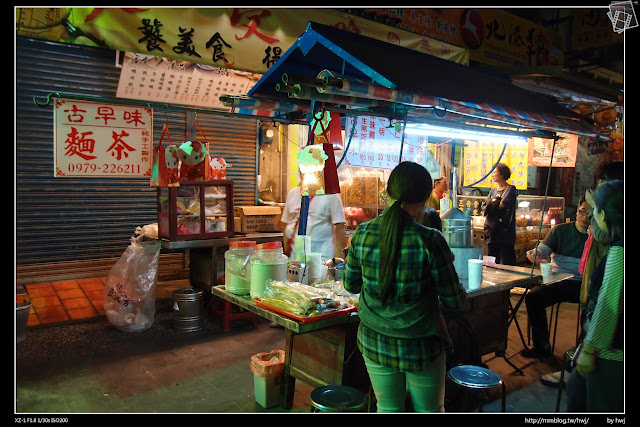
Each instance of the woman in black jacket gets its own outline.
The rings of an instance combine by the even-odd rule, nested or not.
[[[516,265],[515,244],[516,239],[515,222],[515,217],[517,193],[516,187],[507,183],[511,175],[511,171],[507,165],[503,163],[499,163],[496,167],[492,175],[492,179],[498,186],[491,189],[485,203],[485,232],[488,249],[488,255],[496,258],[495,262],[507,265]]]

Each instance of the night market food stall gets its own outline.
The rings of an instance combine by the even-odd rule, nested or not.
[[[308,29],[263,78],[247,97],[223,96],[220,101],[234,105],[266,107],[300,113],[307,111],[328,113],[337,119],[341,115],[351,121],[344,125],[348,137],[342,156],[337,156],[335,163],[348,165],[357,156],[372,164],[385,162],[388,167],[404,159],[427,163],[424,141],[419,134],[413,141],[410,136],[414,131],[426,135],[442,132],[443,127],[453,139],[454,129],[479,133],[490,129],[506,136],[546,137],[555,146],[555,131],[574,132],[593,137],[594,131],[573,118],[567,120],[559,117],[570,113],[545,105],[538,116],[516,111],[530,112],[525,101],[530,100],[534,110],[540,107],[521,91],[513,99],[496,101],[496,105],[516,108],[505,115],[500,107],[487,104],[482,95],[463,83],[470,82],[488,91],[490,101],[517,88],[504,89],[503,84],[459,66],[401,50],[394,46],[311,23]],[[168,240],[163,240],[164,247],[170,249],[191,248],[192,260],[203,258],[191,265],[217,265],[215,258],[199,257],[196,249],[229,245],[238,229],[229,217],[233,207],[230,203],[222,210],[220,200],[209,204],[220,193],[228,200],[235,190],[230,183],[216,183],[202,186],[184,185],[179,189],[160,189],[158,199],[158,217],[168,214]],[[535,270],[514,272],[518,277],[506,277],[501,270],[486,265],[485,282],[480,290],[471,291],[464,320],[478,328],[478,354],[505,352],[509,309],[508,290],[511,286],[535,284],[539,277]],[[311,362],[305,368],[296,362],[296,356],[305,354],[300,346],[310,348],[310,344],[300,344],[317,332],[326,336],[328,330],[346,321],[353,326],[357,321],[357,313],[352,311],[341,316],[325,318],[296,320],[249,300],[239,299],[228,293],[225,285],[213,286],[212,294],[284,325],[289,333],[287,375],[305,377],[311,382],[314,374]],[[362,205],[351,217],[357,223],[366,208],[368,218],[376,215],[385,202],[383,198],[384,177],[354,173],[353,180],[344,187],[344,202]],[[321,378],[325,382],[351,381],[342,377],[340,367],[353,356],[354,344],[350,330],[340,338],[329,340],[345,350],[334,366],[337,376]],[[396,140],[399,151],[380,152],[376,139],[364,137],[389,132]],[[428,71],[428,77],[422,80],[402,75],[409,69],[397,63]],[[246,235],[241,238],[269,241],[281,239],[279,234]],[[192,276],[192,284],[211,287],[216,277],[210,275],[200,279]],[[202,190],[186,193],[189,187],[210,187],[220,187],[211,192]],[[194,215],[178,224],[178,216],[186,211]],[[215,209],[212,222],[207,222],[208,209]],[[356,134],[360,146],[350,146]],[[494,321],[486,312],[498,314]],[[198,222],[201,230],[193,231]],[[493,133],[485,136],[498,137]]]
[[[380,136],[389,133],[398,143],[399,152],[378,153],[367,159],[372,162],[396,164],[403,160],[417,161],[426,166],[425,145],[419,150],[404,144],[413,131],[424,136],[446,134],[452,139],[470,139],[485,138],[503,143],[502,155],[482,162],[482,174],[487,178],[512,140],[542,138],[551,141],[552,152],[560,138],[557,133],[576,134],[598,139],[601,135],[578,115],[555,104],[486,74],[474,72],[466,67],[366,37],[311,22],[297,41],[245,96],[224,96],[229,105],[248,106],[265,102],[291,102],[309,107],[311,117],[309,146],[327,146],[332,131],[315,133],[315,126],[329,115],[332,122],[346,116],[344,147],[333,144],[343,155],[335,154],[336,166],[349,165],[349,156],[370,156],[358,150],[377,144]],[[317,386],[349,382],[346,363],[356,357],[355,336],[357,312],[350,312],[314,323],[313,319],[292,320],[290,315],[270,309],[254,298],[242,298],[228,293],[223,284],[212,287],[213,294],[284,326],[287,331],[283,404],[288,406],[292,395],[293,377]],[[509,298],[509,290],[515,286],[528,288],[542,282],[539,271],[533,268],[484,265],[483,270],[484,280],[480,289],[470,291],[461,316],[447,316],[447,326],[459,351],[470,338],[468,325],[476,339],[472,348],[464,348],[465,354],[452,355],[466,361],[493,352],[505,358],[508,328],[516,315]],[[374,213],[352,212],[355,227],[359,218],[376,216],[384,205],[380,191],[384,183],[378,174],[358,176],[346,185],[343,200],[353,200],[352,188],[359,185],[355,198]],[[328,378],[318,378],[313,371],[318,366],[296,364],[299,360],[312,359],[328,341],[336,348],[338,357],[326,363],[331,374]],[[544,195],[540,207],[533,206],[540,219],[522,224],[524,228],[538,226],[537,242],[540,238],[543,220],[558,207]],[[310,338],[315,334],[326,334],[337,328],[340,339]],[[310,195],[322,197],[322,192],[303,193],[301,221]],[[322,171],[328,182],[336,171],[329,170],[328,161]],[[454,201],[453,210],[464,207],[466,200]],[[326,158],[335,157],[332,148]],[[382,128],[375,122],[384,122]]]

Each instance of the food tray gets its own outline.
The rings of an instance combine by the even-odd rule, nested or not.
[[[263,302],[261,298],[251,298],[256,304],[256,306],[267,309],[291,318],[298,321],[302,323],[307,323],[323,319],[345,315],[354,311],[356,311],[356,307],[351,305],[346,308],[322,314],[311,316],[302,316],[286,311]]]

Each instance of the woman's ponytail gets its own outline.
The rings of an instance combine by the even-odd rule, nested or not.
[[[380,261],[380,283],[383,306],[391,296],[394,289],[400,249],[405,227],[412,219],[402,208],[402,202],[411,203],[424,202],[429,196],[433,186],[430,174],[423,166],[413,162],[402,162],[391,172],[387,186],[387,193],[394,201],[381,220]]]

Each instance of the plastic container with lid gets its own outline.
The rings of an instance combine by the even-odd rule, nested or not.
[[[229,249],[224,253],[225,261],[225,290],[233,294],[240,295],[250,295],[250,287],[251,271],[250,256],[254,253],[256,245],[256,241],[235,241],[229,243]]]
[[[250,256],[251,272],[250,294],[252,298],[259,298],[264,294],[267,280],[272,279],[276,281],[285,281],[287,278],[288,257],[283,253],[282,243],[278,241],[276,242],[269,242],[257,245],[254,253]]]

